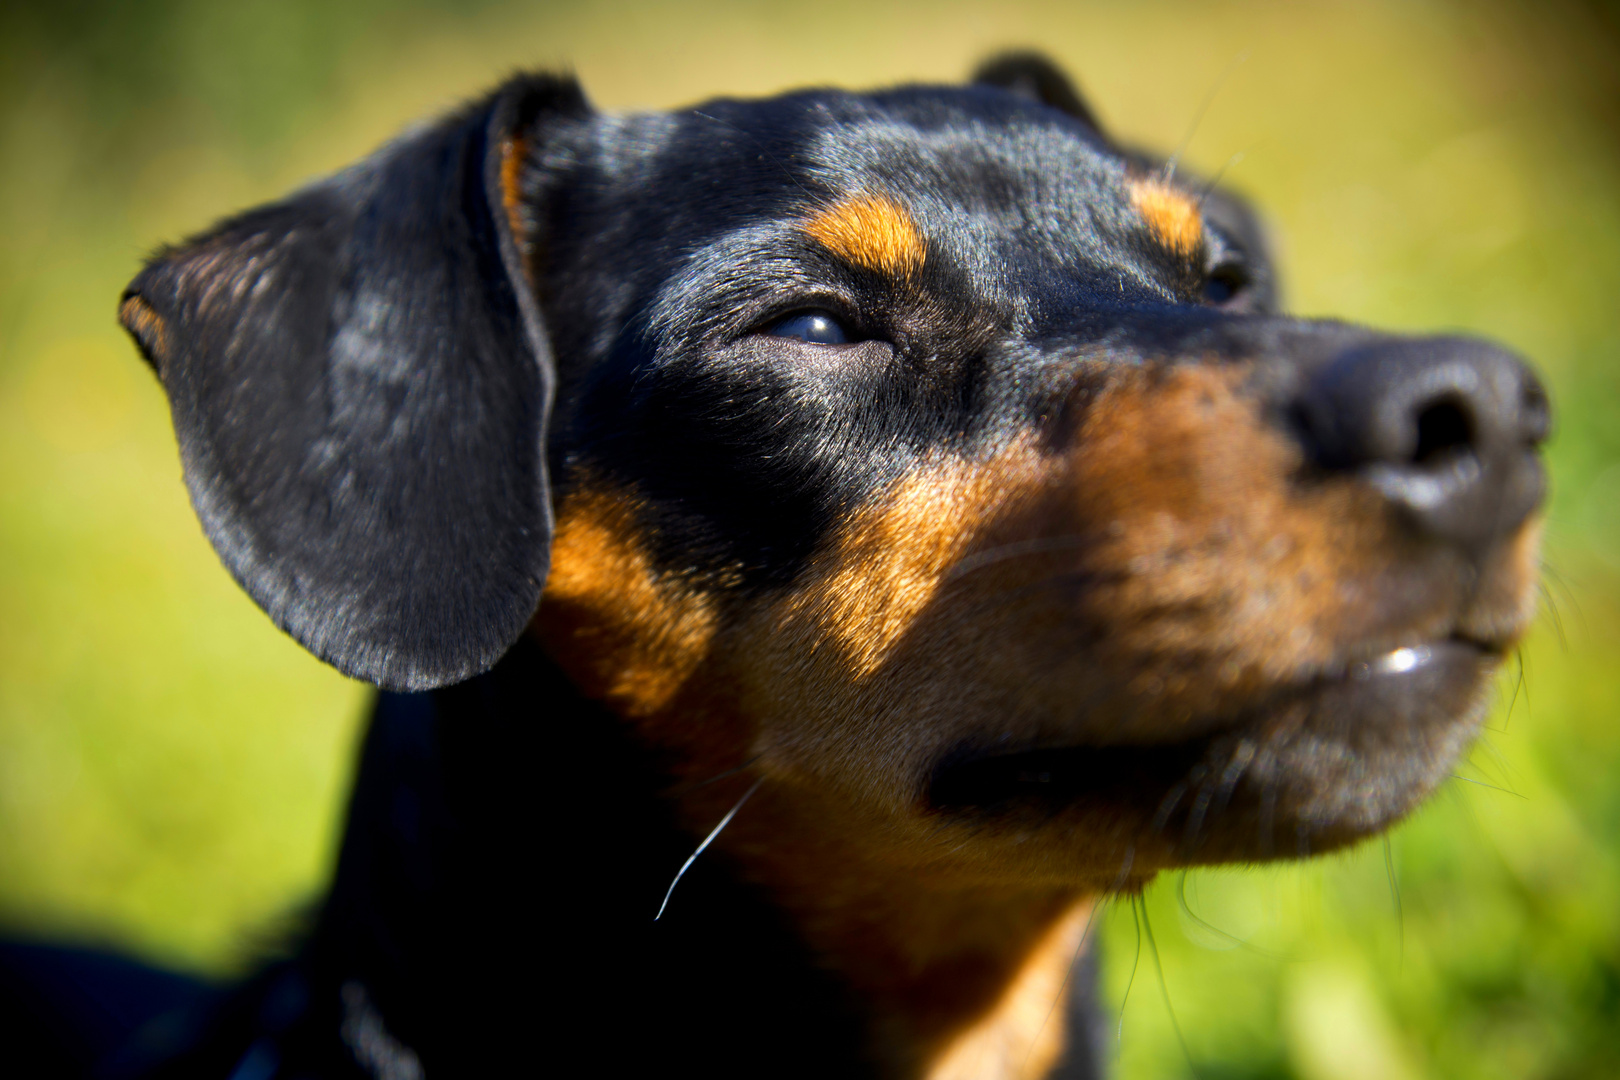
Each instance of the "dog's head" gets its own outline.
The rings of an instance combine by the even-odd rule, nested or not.
[[[973,85],[852,94],[824,90],[654,115],[597,115],[569,79],[528,78],[338,175],[159,256],[130,286],[121,313],[168,390],[194,504],[229,569],[282,627],[339,669],[392,688],[431,688],[488,668],[529,625],[582,691],[622,715],[686,782],[743,768],[765,780],[779,818],[844,823],[885,859],[987,879],[1109,884],[1175,863],[1291,855],[1344,843],[1396,819],[1443,778],[1479,724],[1491,671],[1531,615],[1547,399],[1514,357],[1473,339],[1401,337],[1274,314],[1271,270],[1257,223],[1238,200],[1108,140],[1064,78],[1036,57],[991,63]]]

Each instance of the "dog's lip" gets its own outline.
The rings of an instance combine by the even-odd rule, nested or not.
[[[1364,654],[1365,658],[1338,664],[1278,690],[1229,718],[1192,725],[1187,738],[1176,740],[1087,739],[1061,743],[1040,743],[1018,747],[963,744],[944,757],[932,772],[926,791],[927,802],[937,809],[981,807],[1026,796],[1052,800],[1136,786],[1129,778],[1149,773],[1169,777],[1200,759],[1214,740],[1262,728],[1267,715],[1284,701],[1351,693],[1366,697],[1372,714],[1380,696],[1402,693],[1403,686],[1451,668],[1457,670],[1502,656],[1507,646],[1455,634]]]
[[[1465,657],[1471,660],[1487,657],[1500,658],[1508,648],[1507,644],[1483,641],[1461,634],[1454,634],[1447,637],[1399,646],[1332,667],[1304,682],[1305,686],[1320,685],[1346,681],[1365,682],[1417,672],[1436,663],[1444,663]]]

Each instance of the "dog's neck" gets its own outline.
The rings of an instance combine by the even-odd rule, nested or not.
[[[1070,1036],[1064,1006],[1072,971],[1088,941],[1095,901],[1070,888],[1019,888],[963,882],[880,857],[864,845],[843,843],[839,807],[808,803],[800,792],[793,800],[775,800],[766,786],[728,829],[727,853],[736,867],[769,893],[820,964],[832,971],[857,1001],[871,1053],[887,1075],[930,1080],[1028,1080],[1048,1076],[1065,1053]]]
[[[491,674],[431,696],[384,696],[368,739],[334,890],[305,960],[320,995],[355,980],[367,987],[390,1034],[419,1052],[430,1073],[437,1063],[539,1069],[560,1037],[590,1051],[611,1075],[699,1062],[707,1075],[873,1075],[860,1064],[876,1056],[878,1074],[901,1077],[1034,1077],[1057,1067],[1064,1076],[1092,1076],[1086,1028],[1066,1000],[1090,992],[1069,982],[1087,920],[1086,906],[1062,894],[1018,895],[939,887],[925,880],[848,868],[833,880],[820,870],[839,854],[781,851],[738,872],[735,859],[708,854],[685,875],[662,921],[652,920],[669,882],[695,844],[661,794],[668,783],[605,710],[581,698],[539,649],[525,641]],[[739,839],[764,836],[780,812],[765,788],[737,823]]]

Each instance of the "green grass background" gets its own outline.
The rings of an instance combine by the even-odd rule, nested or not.
[[[204,542],[186,504],[162,395],[112,321],[117,294],[148,248],[357,158],[403,125],[450,105],[518,66],[572,66],[603,108],[666,107],[721,93],[759,94],[801,84],[956,79],[992,48],[1034,43],[1066,62],[1117,135],[1166,150],[1186,141],[1188,161],[1255,195],[1275,227],[1292,309],[1404,329],[1463,329],[1501,339],[1535,359],[1559,407],[1548,536],[1549,600],[1484,739],[1439,795],[1388,841],[1305,865],[1195,873],[1158,882],[1143,902],[1159,963],[1131,906],[1117,905],[1104,920],[1107,997],[1121,1018],[1110,1050],[1126,1078],[1605,1077],[1620,1074],[1620,373],[1620,35],[1612,6],[1570,0],[1531,7],[1436,2],[981,3],[601,4],[162,0],[140,4],[62,0],[0,8],[0,924],[111,943],[206,973],[236,971],[318,887],[330,859],[365,690],[305,657],[235,589]]]

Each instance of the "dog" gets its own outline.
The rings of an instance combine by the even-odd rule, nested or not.
[[[224,565],[277,624],[325,662],[380,687],[332,887],[301,950],[143,1046],[130,1071],[159,1076],[407,1078],[565,1071],[1003,1080],[1099,1076],[1087,940],[1095,905],[1170,868],[1308,856],[1353,843],[1399,820],[1445,777],[1480,725],[1493,672],[1532,617],[1549,400],[1525,362],[1479,339],[1404,336],[1280,315],[1263,229],[1241,199],[1112,139],[1054,63],[1022,52],[992,60],[966,85],[808,91],[660,114],[598,114],[569,76],[523,76],[341,173],[157,255],[123,294],[120,317],[167,391],[192,502]]]

